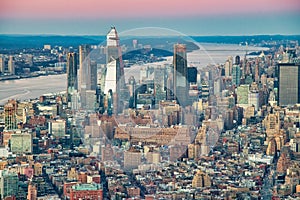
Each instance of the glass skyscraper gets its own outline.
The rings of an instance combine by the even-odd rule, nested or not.
[[[292,63],[279,63],[277,67],[278,77],[278,103],[280,106],[289,105],[293,105],[299,103],[300,103],[300,64]]]

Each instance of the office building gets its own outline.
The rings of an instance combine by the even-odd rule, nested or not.
[[[18,174],[14,172],[11,172],[7,170],[0,170],[0,195],[1,199],[5,199],[5,197],[14,196],[18,193],[18,188],[19,184],[18,183],[19,179],[18,178]]]
[[[248,94],[248,105],[251,106],[253,105],[254,106],[256,111],[258,111],[260,107],[260,93],[256,91],[250,91]]]
[[[6,130],[10,130],[17,129],[17,118],[16,114],[17,108],[17,102],[14,100],[9,100],[4,106],[4,110],[5,128]]]
[[[166,83],[165,85],[166,79],[166,71],[165,66],[159,66],[155,68],[154,69],[154,90],[155,100],[155,104],[158,105],[160,101],[165,100],[166,100],[166,90],[165,92]]]
[[[233,65],[232,70],[232,84],[236,86],[237,88],[240,84],[241,72],[240,66],[239,68],[239,65]]]
[[[90,64],[91,66],[91,78],[90,76],[91,80],[91,86],[90,90],[91,90],[95,91],[97,88],[97,63],[94,61],[92,59]]]
[[[88,45],[80,45],[79,48],[79,82],[78,89],[80,93],[81,103],[81,107],[84,108],[86,107],[86,92],[87,90],[91,90],[91,66],[90,55],[91,47]]]
[[[69,102],[72,102],[72,97],[75,91],[76,90],[78,89],[77,80],[77,69],[78,71],[77,62],[77,54],[75,53],[68,53],[67,58],[67,94],[67,101],[69,105]]]
[[[141,163],[142,161],[141,162],[142,157],[142,153],[139,151],[134,149],[130,149],[130,150],[124,152],[124,169],[129,170],[137,168]]]
[[[105,74],[104,89],[101,91],[103,91],[105,95],[111,95],[110,92],[111,90],[113,101],[113,113],[117,114],[121,112],[122,110],[123,104],[122,106],[124,98],[125,99],[127,89],[125,86],[124,67],[122,57],[121,47],[120,47],[118,34],[115,27],[111,27],[111,29],[107,35],[107,53],[106,58],[107,64]]]
[[[292,63],[279,63],[277,67],[278,79],[278,104],[281,106],[289,105],[293,105],[299,103],[300,103],[300,64]]]
[[[244,108],[248,107],[249,99],[248,100],[249,89],[249,85],[242,85],[238,86],[236,90],[237,96],[237,103],[239,106]]]
[[[3,75],[5,71],[5,59],[2,54],[1,56],[0,54],[0,71]]]
[[[183,106],[187,105],[188,97],[188,79],[187,74],[188,76],[187,69],[187,65],[186,46],[183,44],[175,44],[174,47],[174,51],[173,60],[174,70],[173,74],[174,78],[173,77],[174,82],[173,83],[174,85],[173,90],[174,94],[174,98],[178,101],[179,104]]]
[[[32,153],[32,135],[30,133],[26,133],[22,134],[23,133],[16,133],[18,134],[13,134],[11,135],[10,144],[11,148],[11,152],[16,153]]]
[[[225,67],[224,65],[225,71],[225,75],[226,77],[231,76],[232,72],[233,62],[233,57],[231,56],[229,57],[228,58],[226,62],[225,63]]]
[[[233,64],[240,65],[240,56],[238,54],[235,58],[235,63]]]
[[[37,188],[34,184],[30,183],[28,186],[28,190],[27,199],[30,200],[37,200]]]
[[[49,129],[49,133],[53,135],[54,137],[61,138],[65,136],[66,132],[66,121],[64,120],[52,120],[54,121],[49,121],[49,126],[48,124]]]
[[[8,70],[11,75],[14,75],[15,73],[15,66],[14,57],[12,56],[10,56],[8,62]]]
[[[214,95],[219,96],[221,96],[222,88],[222,82],[221,77],[220,79],[219,77],[215,79],[214,82]]]
[[[128,79],[129,99],[130,97],[129,102],[129,108],[135,108],[136,106],[136,82],[134,77],[132,76]]]
[[[211,185],[211,180],[209,176],[205,173],[200,170],[198,170],[198,171],[194,177],[192,181],[192,187],[197,188],[206,187],[210,187]]]

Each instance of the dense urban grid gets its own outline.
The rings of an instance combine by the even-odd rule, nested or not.
[[[46,45],[41,49],[25,49],[12,53],[8,51],[0,56],[0,81],[46,75],[67,73],[66,89],[60,93],[41,96],[37,99],[25,100],[10,99],[0,108],[0,199],[26,199],[30,200],[61,199],[77,200],[82,199],[225,199],[295,199],[300,197],[300,48],[297,41],[260,41],[258,45],[270,47],[267,52],[262,51],[255,55],[250,55],[245,51],[245,56],[229,55],[224,63],[201,66],[201,61],[189,67],[187,53],[199,48],[190,41],[170,42],[168,52],[163,46],[158,51],[149,44],[141,44],[137,38],[126,45],[120,45],[120,39],[115,27],[111,27],[107,35],[106,45],[89,45],[83,44],[78,47],[67,47]],[[134,67],[129,76],[125,69]],[[170,54],[172,59],[166,59]]]

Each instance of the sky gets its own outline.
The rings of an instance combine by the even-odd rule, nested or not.
[[[269,34],[300,34],[300,0],[0,0],[0,34],[47,34],[70,35],[105,35],[112,25],[122,32],[137,28],[148,27],[159,27],[176,30],[181,33],[189,35],[246,35]]]

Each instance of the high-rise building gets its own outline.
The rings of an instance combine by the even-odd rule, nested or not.
[[[165,100],[166,100],[166,95],[165,86],[166,88],[165,81],[166,71],[165,66],[159,66],[154,69],[154,88],[155,104],[158,105],[160,101]]]
[[[68,53],[67,58],[67,97],[68,105],[72,100],[72,96],[77,88],[78,90],[77,80],[78,76],[77,78],[77,54],[75,53]]]
[[[92,60],[91,63],[91,78],[90,76],[91,80],[91,86],[90,90],[96,91],[95,90],[97,89],[97,64],[96,62]]]
[[[240,63],[240,56],[238,54],[235,58],[235,63],[233,64],[239,65]]]
[[[211,180],[208,174],[205,173],[200,170],[198,170],[192,181],[192,187],[197,188],[206,187],[210,187],[211,185]]]
[[[231,76],[231,71],[230,62],[227,60],[225,63],[224,67],[225,71],[225,75],[226,77]]]
[[[259,110],[260,104],[260,100],[259,102],[260,97],[260,93],[257,91],[250,91],[248,94],[248,105],[251,106],[253,105],[254,106],[256,111]]]
[[[141,164],[142,154],[142,153],[134,149],[131,149],[125,152],[124,153],[124,168],[127,170],[135,169],[136,168]]]
[[[222,87],[222,82],[221,77],[220,79],[219,77],[215,79],[214,82],[214,95],[219,96],[221,95]]]
[[[5,71],[5,60],[3,56],[4,55],[0,55],[0,72],[3,74]]]
[[[28,192],[27,199],[32,200],[37,200],[37,188],[34,184],[30,183],[28,186]]]
[[[65,136],[66,132],[66,121],[64,120],[52,120],[54,121],[49,121],[48,125],[49,129],[49,133],[53,135],[55,137],[60,138]]]
[[[201,84],[201,98],[206,101],[208,101],[209,95],[210,95],[210,91],[209,88],[210,90],[208,83],[208,81],[204,79],[202,79]]]
[[[9,57],[8,65],[8,69],[10,74],[14,75],[15,73],[15,68],[14,57],[12,56]]]
[[[238,86],[236,90],[237,98],[237,103],[240,107],[244,107],[244,108],[248,107],[249,99],[248,100],[249,89],[249,85],[241,85],[239,86]]]
[[[89,45],[80,45],[79,48],[79,83],[78,88],[80,92],[81,102],[81,107],[84,108],[86,107],[86,90],[90,90],[91,88],[91,70],[90,53],[91,49]]]
[[[177,99],[178,103],[183,106],[187,105],[188,95],[188,79],[187,74],[188,76],[187,69],[187,60],[186,49],[186,45],[182,44],[175,44],[174,47],[173,63],[174,67],[174,80],[173,84],[174,84],[173,90],[174,94],[174,98]]]
[[[118,34],[115,27],[111,27],[111,29],[107,35],[107,52],[106,59],[107,63],[105,75],[104,91],[103,89],[105,95],[109,95],[110,91],[112,92],[113,102],[113,113],[117,114],[121,112],[122,110],[122,100],[124,100],[126,92],[124,72],[124,67],[122,59],[122,55]]]
[[[9,100],[4,106],[4,112],[5,124],[5,128],[6,130],[10,130],[17,129],[17,118],[16,114],[17,108],[17,102],[14,100]]]
[[[280,106],[287,105],[293,105],[299,103],[300,103],[300,64],[294,63],[279,63],[277,67],[278,79],[278,103]]]
[[[32,135],[29,133],[16,133],[11,135],[10,144],[11,148],[11,152],[16,153],[32,153]]]
[[[231,56],[229,57],[228,58],[226,62],[225,63],[225,67],[224,65],[225,71],[225,76],[231,76],[233,64],[233,57]]]
[[[189,67],[187,68],[187,72],[188,82],[191,83],[197,83],[197,76],[198,72],[196,67]]]
[[[236,87],[240,85],[241,71],[241,70],[239,65],[233,65],[232,70],[232,84],[236,86]]]
[[[135,108],[136,106],[136,82],[134,76],[131,76],[128,80],[129,98],[130,96],[129,103],[129,107],[131,108]]]
[[[0,170],[0,195],[1,199],[5,199],[5,197],[14,196],[18,193],[19,183],[18,184],[19,179],[18,178],[18,174],[14,172],[12,172],[5,170]]]

